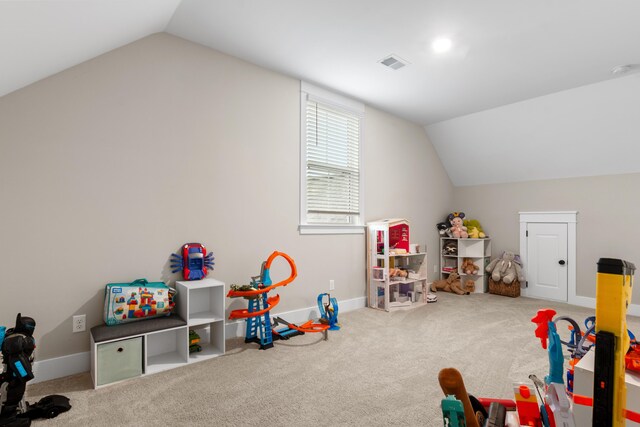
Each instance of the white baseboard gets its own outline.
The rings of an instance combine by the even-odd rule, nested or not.
[[[90,352],[89,352],[78,353],[60,357],[42,360],[36,360],[34,363],[34,373],[35,377],[32,383],[36,383],[90,371]]]
[[[317,306],[314,306],[286,312],[275,313],[271,313],[271,317],[279,316],[291,323],[302,323],[311,319],[318,319],[320,315]],[[362,308],[366,307],[366,297],[360,297],[337,302],[339,307],[338,317],[339,319],[340,314]],[[227,322],[225,330],[226,339],[245,336],[245,319],[232,322]]]
[[[569,302],[569,304],[575,305],[583,307],[595,309],[596,305],[596,299],[594,298],[582,296],[574,296]],[[627,315],[636,316],[640,317],[640,304],[630,304],[627,309]]]
[[[36,360],[34,363],[34,373],[35,377],[32,383],[36,383],[90,371],[90,362],[91,354],[88,350],[87,352],[79,353],[43,360]],[[274,313],[273,316],[282,316],[292,323],[299,323],[311,319],[317,319],[319,316],[318,307],[316,306],[286,312]],[[339,308],[339,314],[365,307],[366,297],[360,297],[338,302]],[[240,337],[244,336],[245,330],[245,321],[235,321],[226,323],[225,332],[227,338]]]

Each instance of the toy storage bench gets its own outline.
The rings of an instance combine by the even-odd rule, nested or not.
[[[204,279],[196,282],[177,282],[178,293],[177,312],[169,316],[143,320],[112,326],[102,325],[91,328],[91,372],[94,388],[96,388],[124,380],[163,371],[224,354],[225,350],[225,323],[224,312],[225,306],[224,283],[213,279]],[[189,329],[195,330],[200,336],[201,352],[189,353]]]

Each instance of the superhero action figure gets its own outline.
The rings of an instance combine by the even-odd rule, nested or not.
[[[36,323],[32,318],[22,316],[18,313],[15,326],[5,331],[5,327],[0,327],[0,337],[2,361],[2,369],[0,373],[0,426],[20,427],[31,425],[31,419],[40,418],[52,418],[70,409],[69,399],[63,396],[55,395],[47,396],[32,406],[24,400],[24,396],[27,382],[34,378],[32,367],[35,342],[33,335]]]

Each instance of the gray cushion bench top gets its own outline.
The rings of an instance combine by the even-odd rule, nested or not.
[[[110,326],[102,325],[91,328],[91,333],[95,343],[123,338],[131,336],[138,335],[161,330],[173,328],[187,325],[187,322],[174,313],[171,316],[154,318],[148,319]]]

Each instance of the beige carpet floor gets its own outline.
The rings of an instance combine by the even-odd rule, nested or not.
[[[242,339],[229,339],[225,356],[93,391],[88,373],[28,386],[28,400],[33,401],[46,394],[62,394],[70,397],[73,409],[55,419],[38,422],[41,426],[149,426],[166,425],[229,426],[311,426],[334,425],[365,426],[443,426],[439,404],[443,396],[437,381],[439,369],[456,366],[462,373],[469,391],[477,396],[511,398],[513,382],[526,381],[531,372],[544,377],[548,369],[547,355],[534,335],[534,325],[529,321],[539,307],[555,308],[559,315],[568,315],[581,322],[592,310],[520,297],[515,299],[485,294],[462,296],[439,293],[439,302],[418,309],[389,313],[368,309],[339,314],[342,331],[331,333],[327,342],[318,334],[311,334],[276,343],[274,349],[259,351],[256,344],[244,344]],[[629,317],[630,328],[640,334],[640,319]]]

